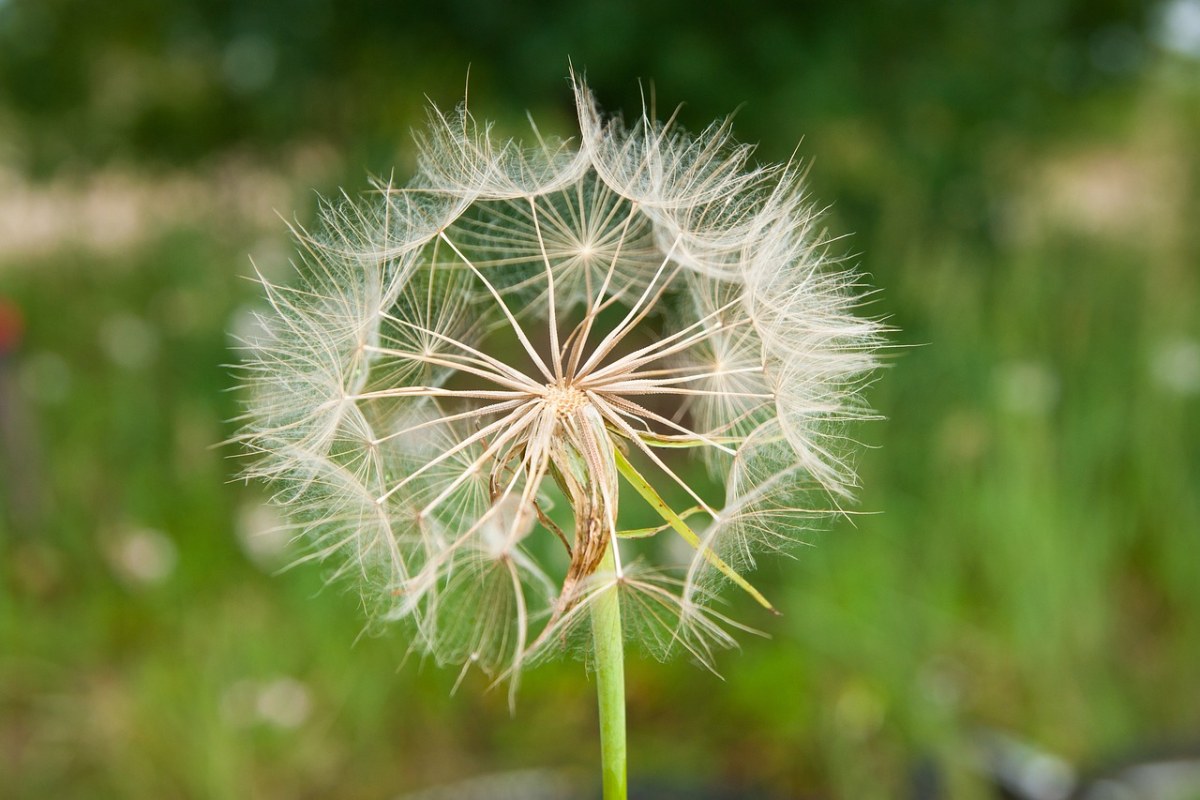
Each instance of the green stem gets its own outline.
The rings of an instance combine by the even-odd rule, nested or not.
[[[623,648],[619,595],[617,587],[613,586],[605,591],[592,602],[591,615],[595,654],[595,666],[599,712],[604,800],[627,800],[627,764]],[[615,541],[610,543],[597,569],[598,574],[615,572],[613,552]]]

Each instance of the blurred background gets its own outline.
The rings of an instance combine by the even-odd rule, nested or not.
[[[472,111],[519,135],[528,109],[545,131],[573,132],[567,58],[584,71],[607,111],[640,112],[641,81],[653,81],[661,114],[683,100],[681,123],[694,130],[736,109],[735,131],[766,161],[785,160],[797,146],[831,232],[881,291],[871,310],[898,326],[899,349],[869,396],[888,421],[863,425],[861,515],[838,524],[792,561],[767,563],[757,581],[784,613],[768,619],[745,597],[731,597],[732,613],[771,634],[719,657],[721,680],[684,661],[628,665],[631,770],[650,797],[885,798],[917,796],[986,797],[974,749],[981,731],[998,732],[1062,757],[1046,769],[1089,768],[1134,750],[1200,739],[1200,0],[982,0],[970,3],[877,0],[854,4],[585,0],[551,8],[532,0],[442,2],[157,0],[0,0],[0,795],[26,798],[391,798],[492,774],[468,796],[592,796],[598,755],[593,692],[577,662],[541,667],[525,677],[516,713],[476,675],[451,697],[455,674],[405,659],[402,637],[364,633],[361,604],[351,587],[325,587],[318,566],[276,573],[292,557],[259,488],[238,483],[236,451],[216,445],[234,432],[233,339],[260,301],[249,262],[284,280],[291,246],[282,218],[314,222],[317,193],[365,192],[370,174],[406,179],[414,163],[410,132],[430,99],[448,109],[461,99],[469,65]]]

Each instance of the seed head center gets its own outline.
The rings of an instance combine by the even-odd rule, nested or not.
[[[545,403],[551,408],[559,419],[564,419],[570,416],[588,403],[588,398],[579,388],[563,381],[557,381],[548,385],[545,397]]]

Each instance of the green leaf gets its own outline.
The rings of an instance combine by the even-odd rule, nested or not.
[[[638,437],[645,443],[651,446],[662,448],[689,448],[710,445],[715,442],[719,444],[734,443],[738,442],[738,438],[716,436],[699,439],[694,436],[685,436],[663,435],[646,432],[639,432]],[[623,432],[615,431],[618,435],[625,436]]]
[[[626,530],[617,532],[617,536],[623,538],[648,538],[671,527],[672,526],[668,523],[655,527],[650,527]],[[679,517],[685,520],[689,517],[703,510],[698,506],[693,506],[680,513]]]
[[[733,582],[749,594],[763,607],[777,614],[779,613],[766,598],[752,585],[714,552],[701,542],[700,538],[686,523],[683,518],[672,509],[649,483],[633,466],[619,449],[614,448],[617,469],[623,477],[685,541],[703,555],[706,560]]]

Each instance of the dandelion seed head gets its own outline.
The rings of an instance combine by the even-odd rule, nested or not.
[[[763,551],[789,551],[836,509],[855,484],[848,424],[871,416],[860,398],[881,341],[881,325],[856,313],[865,293],[855,273],[831,257],[797,167],[752,165],[752,148],[734,141],[727,121],[694,136],[644,113],[631,124],[603,117],[582,81],[574,82],[580,134],[560,141],[534,130],[533,144],[502,140],[461,106],[454,114],[433,109],[417,138],[420,167],[408,185],[379,184],[369,199],[327,201],[315,234],[297,227],[299,281],[288,287],[264,282],[267,307],[247,338],[243,373],[249,396],[242,440],[256,459],[247,474],[268,481],[290,519],[288,530],[337,576],[355,576],[380,619],[409,624],[415,649],[439,661],[515,679],[523,667],[565,650],[587,653],[579,630],[597,596],[617,591],[627,640],[660,658],[682,651],[711,668],[714,650],[734,645],[739,624],[718,610],[721,590],[732,583],[769,605],[744,576]],[[650,503],[665,524],[633,532],[620,529],[621,507]],[[725,488],[723,497],[695,478],[704,469]],[[671,508],[662,497],[687,497],[687,507]],[[680,547],[657,546],[673,536]]]

